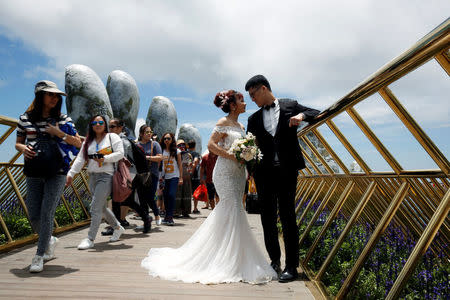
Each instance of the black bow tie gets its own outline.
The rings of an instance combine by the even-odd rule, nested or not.
[[[270,108],[274,108],[275,106],[275,102],[271,102],[273,103],[270,105],[268,105],[264,106],[264,109],[269,110]]]

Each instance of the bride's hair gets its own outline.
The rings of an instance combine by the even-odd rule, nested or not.
[[[218,107],[222,109],[225,113],[229,113],[230,111],[230,104],[232,103],[236,103],[236,95],[238,92],[234,90],[225,90],[216,94],[215,98],[214,99],[214,104]]]

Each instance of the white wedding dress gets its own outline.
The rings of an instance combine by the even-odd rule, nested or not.
[[[189,283],[199,282],[205,284],[211,284],[235,282],[241,281],[256,284],[264,283],[276,278],[277,274],[268,263],[261,251],[251,231],[242,202],[246,179],[246,171],[244,167],[236,162],[219,156],[213,172],[213,181],[220,200],[218,204],[205,221],[181,248],[158,248],[150,249],[147,257],[142,260],[141,266],[148,269],[150,275],[168,280],[181,281]],[[245,133],[241,128],[228,126],[216,126],[214,130],[228,135],[218,145],[228,150],[234,140],[242,137]]]

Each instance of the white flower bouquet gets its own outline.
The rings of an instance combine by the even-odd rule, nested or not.
[[[234,141],[230,148],[229,152],[235,156],[238,161],[246,165],[251,168],[256,164],[260,162],[263,156],[259,148],[256,144],[256,139],[254,135],[250,132],[243,138],[234,140]]]

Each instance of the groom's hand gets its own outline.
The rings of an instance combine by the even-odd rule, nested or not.
[[[304,120],[305,116],[303,113],[300,113],[290,118],[289,123],[289,127],[296,126],[297,126]]]

